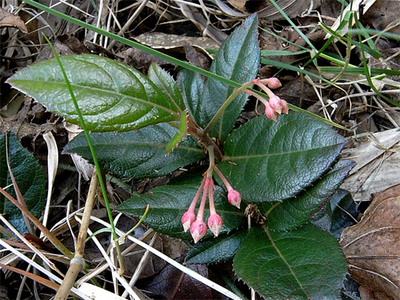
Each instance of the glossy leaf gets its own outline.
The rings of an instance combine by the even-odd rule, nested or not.
[[[169,185],[158,187],[153,189],[150,194],[136,194],[131,198],[127,200],[115,209],[138,217],[142,216],[147,204],[151,205],[149,211],[143,222],[154,230],[179,238],[191,239],[189,232],[184,233],[181,221],[182,216],[189,206],[200,185],[200,179],[198,184],[176,185],[169,186]],[[242,212],[228,203],[221,189],[217,188],[214,194],[215,205],[219,215],[223,218],[224,223],[220,234],[228,233],[242,225],[245,221]],[[204,220],[207,220],[209,214],[208,205],[206,205]],[[211,236],[210,230],[207,236]]]
[[[267,217],[267,226],[272,230],[290,230],[295,229],[308,222],[313,215],[320,210],[333,194],[354,165],[352,161],[346,160],[338,162],[326,175],[313,186],[294,198],[289,199],[282,202],[273,203],[269,202],[260,204],[259,210]]]
[[[258,20],[256,15],[252,15],[245,20],[224,42],[221,46],[211,66],[210,71],[224,77],[239,83],[245,83],[255,78],[257,74],[260,61],[260,50],[258,44]],[[192,74],[192,81],[193,92],[198,98],[191,99],[190,108],[196,122],[202,127],[206,126],[232,92],[234,88],[226,84],[213,79],[208,79],[205,83],[202,93],[199,95],[202,85],[196,75]],[[246,94],[242,93],[232,102],[218,120],[211,130],[210,135],[223,141],[232,129],[244,106],[248,98]],[[186,92],[186,96],[192,94],[191,92]],[[189,73],[189,71],[184,72]]]
[[[113,132],[96,133],[92,133],[91,137],[97,157],[101,167],[123,177],[136,178],[159,177],[170,173],[179,168],[198,161],[205,157],[203,151],[192,137],[188,137],[174,149],[173,153],[165,154],[165,150],[172,137],[178,132],[176,128],[166,123],[162,123],[133,131],[117,133]],[[75,138],[66,146],[64,151],[68,153],[76,153],[92,162],[92,156],[90,151],[84,134],[81,134]]]
[[[223,235],[216,238],[211,237],[211,238],[201,241],[194,245],[188,253],[186,257],[186,264],[206,264],[215,263],[220,261],[224,261],[232,258],[237,252],[244,238],[247,233],[247,230],[241,230],[228,235]]]
[[[308,186],[325,173],[339,154],[346,140],[328,126],[320,121],[305,114],[291,112],[287,115],[280,116],[276,123],[263,116],[251,120],[236,130],[229,136],[224,145],[225,156],[223,162],[219,163],[218,167],[227,178],[231,185],[241,193],[244,200],[251,202],[281,201],[294,196]]]
[[[313,225],[306,225],[296,230],[285,232],[277,232],[269,231],[267,227],[257,228],[251,228],[234,259],[234,269],[238,277],[243,280],[264,298],[273,300],[286,299],[296,300],[305,299],[339,299],[339,293],[342,282],[347,272],[347,266],[338,243],[335,238],[328,233],[321,230]]]
[[[46,178],[41,167],[30,152],[23,148],[13,133],[8,135],[8,150],[10,166],[19,188],[30,212],[39,219],[45,206],[46,192]],[[17,207],[0,194],[0,213],[4,214],[9,222],[21,233],[26,233],[27,229],[21,212]],[[6,160],[6,135],[0,135],[0,183],[2,187],[12,184],[10,176],[7,169]],[[16,194],[11,186],[7,191],[16,199]]]
[[[170,74],[169,74],[163,69],[158,65],[156,63],[152,63],[148,71],[148,77],[151,82],[162,91],[167,101],[175,106],[176,110],[179,111],[184,110],[185,107],[182,96],[178,87],[175,81]]]
[[[120,62],[94,55],[71,55],[60,57],[61,61],[65,69],[82,114],[89,130],[98,131],[122,131],[140,128],[149,125],[162,122],[166,122],[179,119],[180,113],[184,108],[181,99],[171,101],[171,97],[175,98],[177,90],[172,88],[171,79],[154,66],[151,77],[160,81],[165,80],[164,85],[159,87],[138,71]],[[18,72],[6,81],[15,88],[29,95],[52,111],[62,116],[68,121],[79,125],[79,119],[58,64],[54,58],[36,63]]]

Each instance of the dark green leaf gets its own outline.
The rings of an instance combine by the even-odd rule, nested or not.
[[[316,119],[305,114],[292,112],[287,115],[281,116],[274,122],[263,116],[251,120],[233,132],[226,141],[224,147],[225,156],[223,161],[217,165],[233,187],[241,193],[244,200],[252,202],[280,201],[294,196],[319,178],[330,166],[339,154],[346,140],[338,134],[327,125]]]
[[[178,73],[177,83],[182,94],[186,108],[187,107],[190,117],[195,121],[199,115],[200,116],[200,103],[204,87],[204,83],[202,79],[198,73],[184,69]]]
[[[252,228],[242,243],[240,248],[234,259],[234,269],[238,277],[244,281],[266,299],[281,300],[320,299],[339,299],[339,290],[347,271],[346,263],[338,243],[333,236],[312,225],[306,225],[296,230],[285,232],[271,232],[265,226],[261,228]]]
[[[136,194],[131,198],[127,200],[115,209],[119,211],[128,213],[137,217],[141,217],[147,204],[150,204],[150,209],[144,221],[148,226],[155,230],[175,237],[184,238],[190,238],[190,233],[184,233],[181,221],[182,216],[189,206],[200,185],[200,179],[198,184],[177,185],[169,186],[168,185],[155,188],[151,191],[151,194]],[[214,194],[216,210],[225,221],[220,234],[228,233],[242,225],[245,221],[242,212],[228,203],[221,189],[217,188]],[[206,206],[204,217],[205,223],[209,215],[208,207]]]
[[[258,44],[258,20],[256,15],[252,15],[225,40],[212,64],[210,71],[224,77],[239,83],[245,83],[255,78],[257,74],[260,61],[260,50]],[[226,84],[213,79],[208,79],[205,84],[199,100],[196,100],[192,105],[191,110],[195,120],[201,127],[205,127],[232,92],[233,88]],[[248,98],[246,94],[242,93],[231,103],[211,130],[210,135],[223,141],[232,129],[243,108]],[[200,86],[196,86],[196,95],[198,87]]]
[[[241,230],[235,232],[232,234],[219,236],[218,238],[211,238],[203,240],[194,245],[188,253],[186,257],[186,264],[206,264],[215,263],[220,261],[224,261],[230,259],[235,255],[239,248],[244,238],[248,231]]]
[[[149,80],[153,82],[153,84],[159,88],[164,95],[167,101],[171,103],[175,106],[176,111],[181,111],[185,110],[185,105],[181,94],[178,86],[175,81],[168,73],[155,63],[152,63],[148,71],[148,76]]]
[[[8,139],[8,148],[10,167],[29,210],[32,214],[38,218],[41,216],[45,205],[46,195],[46,178],[41,167],[35,159],[33,155],[24,148],[13,134],[9,134]],[[21,233],[26,233],[27,231],[21,211],[0,194],[0,213],[4,214],[9,222]],[[12,184],[9,173],[7,172],[6,157],[6,135],[0,135],[0,183],[2,187]],[[6,190],[16,199],[16,195],[12,187]]]
[[[175,148],[173,152],[166,155],[165,150],[169,141],[177,132],[176,127],[163,123],[133,131],[117,133],[112,132],[96,133],[92,133],[91,137],[97,157],[101,167],[123,177],[134,178],[159,177],[170,173],[179,168],[195,162],[204,158],[203,150],[199,148],[196,141],[192,137],[188,137]],[[65,147],[65,151],[69,153],[76,153],[89,160],[92,161],[92,157],[84,134],[80,134]]]
[[[317,213],[312,219],[313,224],[319,227],[324,230],[329,232],[338,239],[340,238],[341,234],[344,229],[357,223],[357,216],[359,212],[357,205],[354,201],[349,193],[345,190],[339,189],[331,198],[329,202],[324,206],[322,210]]]
[[[111,60],[100,56],[90,55],[71,55],[60,58],[65,69],[82,114],[89,130],[98,131],[122,131],[140,128],[152,124],[171,121],[179,119],[181,108],[181,100],[171,101],[171,97],[176,97],[176,91],[171,87],[170,80],[159,88],[145,76],[136,70],[120,62]],[[79,124],[79,120],[58,63],[54,58],[34,64],[16,73],[8,81],[13,87],[34,98],[49,109],[64,117],[69,122]],[[154,69],[151,78],[159,80],[166,79],[168,75]],[[172,94],[166,96],[167,92]]]
[[[294,198],[289,199],[282,202],[271,203],[271,202],[260,204],[259,208],[263,214],[267,216],[267,226],[272,230],[292,230],[308,222],[313,215],[322,208],[329,198],[336,190],[351,169],[354,165],[353,161],[346,160],[338,162],[327,174],[313,186]]]

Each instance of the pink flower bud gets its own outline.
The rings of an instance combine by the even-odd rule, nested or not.
[[[282,108],[282,113],[284,114],[288,114],[289,108],[289,107],[288,103],[284,100],[283,99],[281,104]]]
[[[204,221],[199,219],[197,220],[191,224],[190,229],[190,231],[195,243],[196,243],[203,237],[204,237],[207,231],[207,227]]]
[[[228,192],[228,201],[230,204],[235,206],[240,209],[241,198],[241,194],[237,191],[233,189],[230,189]]]
[[[265,108],[265,115],[270,119],[276,122],[277,120],[277,115],[275,111],[271,106],[270,103],[266,103]]]
[[[270,89],[276,89],[281,87],[282,85],[278,78],[271,77],[270,79],[269,77],[267,84]]]
[[[194,211],[191,211],[189,208],[189,210],[185,212],[182,216],[181,221],[182,224],[184,229],[184,232],[187,232],[190,228],[191,224],[195,221],[196,217]]]
[[[270,107],[274,110],[276,114],[280,114],[281,112],[282,106],[281,108],[282,103],[281,105],[282,100],[277,96],[275,95],[271,97],[270,96],[269,103]]]
[[[211,214],[208,219],[208,226],[211,231],[214,235],[216,237],[218,236],[221,230],[223,224],[223,220],[222,219],[218,214],[214,213],[215,214]]]

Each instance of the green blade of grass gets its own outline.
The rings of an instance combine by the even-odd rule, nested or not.
[[[318,52],[316,52],[310,60],[305,63],[304,67],[305,67],[311,63],[313,62],[320,56],[322,57],[324,54],[325,49],[334,41],[335,37],[331,35]],[[348,22],[350,15],[348,14],[346,14],[343,19],[339,25],[338,30],[342,29]],[[341,66],[344,66],[344,62],[343,65]]]
[[[376,88],[371,78],[371,74],[370,72],[368,63],[365,52],[365,47],[362,41],[361,33],[364,31],[360,31],[360,33],[358,33],[358,37],[362,56],[363,61],[364,73],[368,82],[370,86],[373,90],[375,92],[383,99],[394,106],[399,107],[400,107],[400,104],[385,96]],[[356,27],[359,28],[359,23],[356,18]]]
[[[378,68],[371,68],[370,71],[370,75],[373,77],[383,74],[390,76],[400,76],[400,72],[399,70],[395,70]],[[344,73],[347,74],[363,74],[365,73],[365,69],[363,67],[349,66]],[[339,67],[327,66],[329,67],[320,67],[320,71],[326,73],[331,73],[335,74],[340,72],[341,68]]]
[[[158,51],[148,47],[136,42],[101,29],[91,25],[55,10],[37,2],[32,0],[24,0],[24,2],[35,7],[62,19],[69,22],[92,31],[122,43],[128,46],[135,48],[144,52],[150,54],[167,61],[171,63],[198,73],[207,77],[212,78],[227,84],[234,87],[239,87],[242,85],[238,83],[195,66]]]
[[[377,59],[379,59],[382,55],[379,51],[369,48],[371,47],[365,46],[362,42],[362,38],[359,42],[352,40],[351,39],[351,43],[360,48],[361,48],[361,44],[364,52],[366,52],[372,56]],[[346,37],[338,33],[338,31],[335,31],[328,27],[323,24],[320,24],[321,28],[325,30],[325,31],[329,33],[336,38],[346,43],[350,40]],[[364,33],[367,31],[363,30],[359,30],[358,34]],[[355,31],[348,31],[348,33],[352,33]]]
[[[288,16],[279,6],[274,0],[270,0],[271,3],[286,20],[292,27],[309,46],[312,50],[316,52],[317,50],[305,34],[298,29],[298,28]]]
[[[215,79],[234,87],[240,88],[241,84],[212,73],[180,60],[158,51],[107,31],[101,29],[62,13],[37,2],[32,0],[22,0],[26,3],[64,20],[97,33],[113,39],[126,45],[137,49],[165,60],[171,63],[198,73],[207,77]],[[290,105],[291,110],[302,111],[317,118],[322,120],[335,127],[346,130],[344,127],[325,119],[317,115],[294,106]],[[327,80],[310,72],[286,64],[285,66],[290,66],[289,70],[297,71],[305,73],[311,76],[316,77],[329,84],[334,84]],[[296,45],[300,48],[306,51],[310,51],[307,48]],[[266,62],[268,61],[273,62],[275,61],[264,58],[263,61]],[[260,94],[265,97],[265,95],[257,91],[253,90],[255,92]],[[280,12],[289,17],[279,8]],[[275,6],[277,4],[271,0]],[[300,35],[305,36],[300,31]],[[272,64],[270,65],[277,66],[276,64]],[[280,67],[285,67],[281,65]]]
[[[307,50],[293,51],[295,52],[284,50],[261,50],[261,56],[285,56],[298,55],[306,53],[310,52]]]

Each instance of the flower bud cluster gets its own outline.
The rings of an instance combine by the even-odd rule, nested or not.
[[[287,114],[289,109],[288,103],[272,92],[271,89],[275,89],[281,87],[280,81],[276,78],[270,78],[266,79],[255,79],[251,82],[260,87],[269,97],[269,102],[264,97],[249,90],[245,90],[245,94],[246,93],[255,97],[263,103],[265,107],[265,115],[270,119],[277,122],[277,116],[281,114]]]
[[[196,243],[207,234],[207,226],[216,238],[218,236],[223,225],[223,220],[220,215],[216,211],[214,202],[213,193],[215,188],[213,180],[209,173],[207,172],[188,210],[182,215],[181,222],[186,233],[189,229],[195,243]],[[214,169],[224,183],[228,191],[228,202],[236,207],[240,208],[241,194],[237,191],[233,189],[226,179],[215,165],[212,165]],[[210,215],[207,221],[207,225],[204,221],[204,212],[207,198],[208,196]],[[201,201],[196,217],[195,208],[201,195]]]

